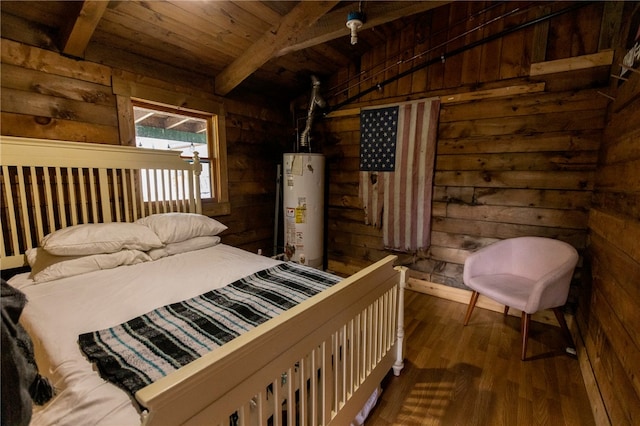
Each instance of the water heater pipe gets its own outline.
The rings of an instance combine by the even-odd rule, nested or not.
[[[303,131],[300,136],[299,143],[300,147],[308,148],[308,152],[311,152],[310,143],[309,145],[310,139],[309,133],[310,133],[313,120],[313,116],[314,110],[316,106],[323,108],[326,106],[326,102],[322,97],[319,92],[320,82],[316,76],[312,75],[311,77],[312,83],[312,89],[308,111],[306,125]]]
[[[281,164],[277,164],[276,181],[276,192],[275,211],[274,215],[275,217],[274,224],[274,228],[273,249],[272,256],[278,256],[278,244],[277,246],[279,231],[279,224],[280,202],[280,197],[282,189],[282,185],[281,178],[282,174],[281,169]]]

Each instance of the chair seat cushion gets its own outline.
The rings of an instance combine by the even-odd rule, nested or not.
[[[481,294],[506,306],[512,307],[516,309],[524,310],[527,304],[528,298],[536,282],[524,277],[511,274],[492,274],[490,275],[482,275],[470,277],[466,285]]]

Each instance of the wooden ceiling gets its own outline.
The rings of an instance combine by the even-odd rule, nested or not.
[[[315,75],[321,79],[334,73],[401,28],[401,19],[439,6],[449,2],[421,1],[362,2],[344,1],[187,1],[2,1],[2,36],[8,38],[22,26],[37,26],[43,39],[33,41],[69,56],[81,58],[132,71],[141,66],[170,70],[176,75],[186,71],[194,72],[211,82],[217,95],[239,97],[252,93],[272,98],[276,101],[290,101],[311,89],[310,76]],[[349,30],[346,26],[347,13],[359,10],[366,14],[366,21],[359,33],[358,44],[350,44]]]

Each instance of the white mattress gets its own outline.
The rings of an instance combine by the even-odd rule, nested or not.
[[[278,261],[223,244],[209,248],[164,258],[151,262],[99,271],[36,285],[23,274],[13,278],[8,282],[27,294],[28,302],[20,319],[33,339],[40,372],[52,381],[57,393],[52,401],[34,411],[31,425],[138,425],[141,421],[141,414],[127,393],[116,386],[102,379],[80,350],[77,339],[80,334],[114,326],[161,306],[193,297],[279,263]]]

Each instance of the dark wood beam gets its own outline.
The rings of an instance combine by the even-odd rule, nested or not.
[[[64,54],[76,57],[83,57],[87,46],[101,18],[109,3],[108,1],[84,1],[79,8],[77,15],[69,18],[69,25],[61,31],[61,50]]]
[[[350,32],[346,26],[346,22],[348,13],[355,10],[353,6],[347,6],[329,13],[319,19],[315,25],[299,35],[275,54],[276,57],[324,43],[342,37],[349,37]],[[451,1],[403,1],[399,2],[368,2],[365,9],[366,21],[362,26],[363,30],[398,19],[420,13],[451,3]]]
[[[272,58],[276,53],[297,40],[298,34],[305,31],[340,1],[337,0],[324,1],[300,2],[290,13],[285,16],[232,63],[216,76],[215,86],[216,94],[223,96],[227,94],[247,77]]]

